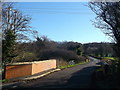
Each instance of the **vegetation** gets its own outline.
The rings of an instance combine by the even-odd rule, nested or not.
[[[90,9],[97,15],[94,22],[95,27],[102,29],[105,34],[111,37],[114,42],[112,47],[115,52],[115,57],[116,55],[117,59],[115,58],[109,58],[114,56],[110,56],[106,55],[108,56],[101,55],[102,57],[106,57],[108,58],[103,58],[103,61],[107,62],[108,66],[106,67],[108,67],[106,71],[110,71],[111,75],[109,76],[106,72],[105,75],[103,74],[102,73],[104,72],[99,73],[100,72],[96,72],[98,73],[103,75],[101,75],[103,79],[105,76],[105,79],[101,81],[96,80],[98,84],[97,85],[98,88],[106,88],[104,87],[114,88],[112,87],[120,88],[119,84],[120,78],[119,80],[120,72],[120,1],[117,2],[90,2],[89,5]],[[103,72],[104,71],[105,68],[103,68]]]
[[[38,36],[36,31],[31,29],[29,25],[31,18],[27,16],[22,14],[19,10],[14,9],[14,5],[11,3],[3,3],[2,18],[3,22],[2,23],[2,50],[2,54],[3,66],[7,63],[20,62],[28,62],[44,60],[49,59],[56,59],[57,61],[57,67],[62,69],[67,68],[86,63],[87,56],[90,55],[95,57],[96,58],[103,59],[100,61],[106,62],[110,65],[109,66],[110,73],[112,73],[111,77],[113,77],[113,72],[117,71],[115,70],[116,66],[119,71],[120,65],[120,59],[119,61],[120,55],[120,31],[119,33],[120,27],[120,3],[107,3],[109,2],[101,3],[91,3],[93,2],[89,3],[89,7],[97,14],[97,19],[98,21],[96,27],[101,28],[105,30],[105,34],[109,35],[114,39],[115,43],[102,43],[104,42],[98,43],[89,43],[83,44],[76,42],[71,41],[67,42],[59,42],[53,41],[48,38],[45,36]],[[95,74],[96,73],[98,76],[94,76],[99,78],[99,76],[102,72],[103,77],[101,78],[108,78],[106,77],[110,75],[108,74],[104,75],[105,69],[104,67],[96,70]],[[33,41],[26,41],[29,40],[29,35],[31,34],[37,39]],[[7,82],[7,80],[1,80],[1,82]],[[73,61],[71,65],[70,62]],[[116,62],[114,64],[114,61],[118,61]]]
[[[106,35],[108,35],[113,39],[114,43],[114,51],[115,51],[118,58],[119,58],[119,61],[118,68],[119,66],[118,70],[120,70],[120,30],[119,32],[120,28],[120,1],[118,2],[90,2],[89,5],[90,9],[97,15],[96,20],[96,22],[94,23],[96,27],[102,29]]]
[[[13,5],[14,7],[13,3],[2,3],[2,48],[3,46],[2,52],[3,56],[2,57],[3,63],[9,63],[13,61],[13,58],[17,56],[16,51],[17,53],[16,48],[17,42],[20,40],[27,40],[28,38],[27,34],[30,35],[30,33],[36,32],[32,30],[31,30],[29,25],[28,25],[31,19],[31,18],[27,16],[22,14],[19,10],[14,9]]]
[[[31,18],[27,16],[22,14],[19,10],[14,9],[14,5],[11,3],[4,3],[3,6],[3,26],[2,24],[3,30],[3,39],[2,37],[3,44],[3,48],[2,53],[3,51],[3,56],[2,58],[4,62],[4,63],[15,62],[34,61],[49,59],[53,59],[53,58],[58,60],[61,59],[67,62],[68,62],[74,59],[75,63],[82,61],[85,61],[86,57],[86,55],[91,55],[103,57],[111,57],[115,56],[112,48],[113,44],[111,43],[93,43],[83,44],[83,45],[80,43],[71,41],[69,42],[56,42],[49,39],[45,36],[43,36],[39,37],[36,31],[30,29],[29,23],[31,19]],[[28,33],[34,33],[34,35],[36,39],[36,41],[22,42],[20,41],[23,40],[28,40],[29,37],[25,34]],[[35,48],[30,48],[33,47]],[[37,36],[35,36],[36,34]]]
[[[112,57],[103,57],[103,59],[114,60],[118,60],[118,58]]]
[[[5,80],[0,80],[0,83],[6,83],[10,81],[7,79],[3,79]]]
[[[85,64],[86,63],[90,61],[85,62],[84,60],[84,62],[80,62],[76,64],[68,65],[64,66],[60,66],[57,68],[63,69],[73,67],[79,65]]]
[[[92,43],[84,44],[82,45],[81,43],[73,42],[56,42],[51,40],[44,36],[45,37],[38,37],[36,41],[24,43],[25,42],[21,43],[18,43],[17,49],[18,51],[18,55],[15,59],[14,57],[14,62],[29,61],[39,60],[54,59],[52,58],[57,59],[61,59],[66,61],[75,60],[76,62],[83,61],[85,60],[83,56],[87,55],[91,55],[93,54],[97,56],[100,56],[101,53],[104,53],[101,55],[107,56],[114,56],[113,50],[112,48],[112,44],[106,43]],[[35,48],[30,48],[33,47]],[[105,55],[104,54],[105,51]],[[104,52],[101,52],[102,51]]]
[[[99,57],[116,57],[115,53],[114,55],[113,45],[115,44],[111,43],[106,43],[100,42],[102,43],[89,43],[83,44],[84,48],[84,54],[91,55]]]
[[[3,47],[2,45],[3,50],[2,48],[3,58],[2,56],[3,63],[2,61],[3,65],[4,65],[8,63],[19,62],[24,62],[37,61],[49,59],[57,59],[58,61],[61,60],[61,62],[65,62],[68,68],[69,67],[74,66],[74,65],[68,65],[69,61],[74,60],[75,63],[82,62],[84,62],[86,59],[86,57],[82,55],[83,51],[83,48],[81,43],[75,42],[56,42],[49,39],[45,36],[43,36],[39,37],[36,31],[32,30],[31,29],[29,25],[31,18],[27,16],[22,14],[19,10],[14,9],[14,7],[13,3],[3,3],[2,18],[3,19],[2,26],[3,27],[2,31],[3,35],[2,41]],[[36,41],[27,41],[29,38],[30,33],[34,34]],[[61,64],[57,66],[62,66],[65,64]],[[28,35],[26,34],[27,32],[28,34]],[[4,81],[5,80],[1,81],[4,82]],[[30,48],[33,47],[35,48]],[[2,71],[5,72],[4,70]],[[36,34],[37,36],[35,36]],[[78,64],[74,64],[76,65]],[[4,74],[6,73],[2,73]],[[3,78],[4,80],[4,77]],[[6,83],[6,80],[5,81]]]
[[[14,62],[29,61],[45,60],[48,59],[61,59],[65,61],[75,60],[75,62],[83,61],[85,60],[83,56],[79,55],[78,56],[78,52],[76,52],[76,50],[79,44],[80,46],[81,44],[75,42],[61,42],[61,43],[49,40],[46,36],[46,38],[39,38],[39,42],[38,40],[33,42],[23,43],[18,44],[18,49],[19,53],[18,51],[19,57],[18,55],[15,59],[14,57]],[[70,43],[70,44],[66,44],[66,43]],[[73,44],[71,45],[70,45],[71,43]],[[30,47],[35,47],[33,48]]]

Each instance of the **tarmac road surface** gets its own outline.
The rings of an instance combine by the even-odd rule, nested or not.
[[[93,70],[95,70],[97,66],[96,66],[97,64],[96,63],[100,62],[99,60],[91,57],[88,57],[92,60],[91,61],[87,63],[82,65],[78,65],[74,67],[69,68],[61,70],[57,72],[52,73],[46,76],[33,80],[20,82],[19,84],[15,84],[14,86],[4,87],[2,88],[8,88],[6,89],[13,88],[91,88],[92,84],[92,74]]]

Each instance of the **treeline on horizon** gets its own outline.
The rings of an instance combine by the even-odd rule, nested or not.
[[[51,40],[46,37],[37,37],[36,39],[38,40],[31,42],[21,42],[17,43],[16,53],[16,57],[14,57],[12,62],[19,62],[34,61],[38,61],[51,59],[55,59],[59,60],[68,61],[66,62],[73,60],[77,63],[77,62],[84,61],[87,57],[87,55],[91,55],[101,57],[115,57],[114,51],[113,49],[113,45],[112,43],[108,43],[104,42],[98,43],[97,42],[91,43],[82,44],[77,42],[71,41],[58,42],[54,41]]]
[[[59,42],[53,41],[49,39],[46,37],[38,37],[38,33],[37,31],[32,29],[30,25],[29,27],[29,22],[31,21],[31,17],[28,16],[21,13],[21,11],[15,9],[13,3],[3,3],[2,14],[2,20],[3,18],[2,27],[3,27],[2,30],[2,59],[4,64],[8,63],[19,62],[32,61],[36,61],[50,59],[57,59],[66,61],[70,61],[73,60],[77,62],[84,60],[87,58],[87,55],[92,55],[100,57],[114,57],[116,56],[114,53],[113,49],[112,49],[115,45],[111,43],[102,43],[104,42],[98,43],[91,43],[83,44],[76,42],[72,41],[66,42],[68,41],[63,42]],[[30,38],[30,35],[36,38],[36,41],[30,42],[22,42],[22,41],[31,39]],[[116,48],[118,52],[118,48]],[[115,52],[118,54],[120,53]]]

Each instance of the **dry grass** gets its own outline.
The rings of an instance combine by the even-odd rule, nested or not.
[[[68,62],[62,59],[58,59],[56,60],[57,66],[56,64],[57,67],[64,66],[68,65]]]

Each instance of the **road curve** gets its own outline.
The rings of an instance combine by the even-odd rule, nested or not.
[[[83,65],[77,65],[77,66],[65,69],[62,70],[57,72],[52,73],[44,77],[29,81],[26,81],[22,82],[12,88],[92,88],[91,87],[92,81],[91,77],[92,73],[92,71],[96,69],[96,63],[100,62],[99,60],[91,57],[88,57],[92,60],[91,61]],[[13,87],[9,87],[11,88]]]

